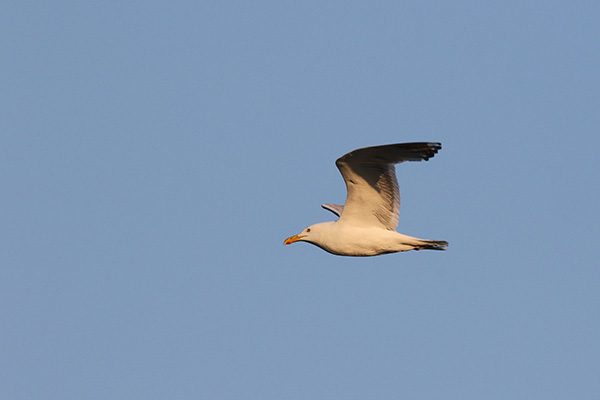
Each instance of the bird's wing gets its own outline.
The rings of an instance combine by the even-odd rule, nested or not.
[[[333,213],[337,216],[341,216],[344,206],[335,204],[322,204],[321,207],[332,212]]]
[[[435,155],[441,147],[441,143],[404,143],[370,147],[358,149],[344,155],[337,160],[336,164],[344,179],[348,191],[346,202],[339,220],[353,225],[369,227],[375,226],[390,230],[395,230],[398,224],[400,201],[399,191],[395,171],[395,164],[407,161],[416,161],[427,160]]]

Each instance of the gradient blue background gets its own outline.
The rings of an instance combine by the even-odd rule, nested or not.
[[[593,399],[600,394],[600,282],[599,249],[600,4],[596,1],[470,1],[368,2],[316,1],[108,2],[5,2],[1,7],[0,188],[0,398],[13,399]],[[345,187],[334,164],[335,158],[358,147],[409,141],[441,141],[444,149],[431,161],[398,166],[402,203],[399,231],[419,237],[449,240],[448,252],[414,252],[370,258],[338,258],[307,244],[282,245],[283,239],[314,223],[333,219],[319,204],[345,202]]]

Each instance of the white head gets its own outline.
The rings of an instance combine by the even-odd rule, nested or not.
[[[321,247],[321,240],[325,232],[329,230],[331,226],[335,222],[325,222],[312,225],[306,228],[298,234],[285,239],[284,244],[285,245],[291,244],[295,242],[302,241],[308,242],[316,245]]]

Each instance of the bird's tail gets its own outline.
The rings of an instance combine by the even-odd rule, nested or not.
[[[444,250],[448,246],[448,242],[444,241],[430,240],[419,240],[419,242],[415,244],[414,245],[414,250],[420,250],[424,249],[431,250]]]

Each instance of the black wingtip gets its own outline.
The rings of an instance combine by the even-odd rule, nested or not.
[[[406,143],[407,147],[422,159],[426,161],[435,156],[442,147],[441,143],[437,142],[416,142],[414,143]]]

